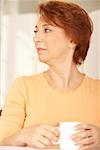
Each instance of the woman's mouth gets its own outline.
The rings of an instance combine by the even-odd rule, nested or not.
[[[47,50],[43,48],[37,48],[37,50],[38,52],[45,51]]]

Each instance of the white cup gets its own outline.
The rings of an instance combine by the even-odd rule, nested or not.
[[[74,127],[82,122],[61,122],[58,128],[57,126],[57,130],[58,129],[60,133],[60,137],[58,141],[56,142],[52,142],[54,145],[59,144],[60,146],[60,150],[78,150],[79,146],[74,144],[76,143],[75,142],[71,140],[71,134],[72,136],[75,132]]]

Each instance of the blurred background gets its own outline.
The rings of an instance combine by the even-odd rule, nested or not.
[[[36,25],[37,19],[36,8],[38,4],[43,0],[0,0],[0,108],[3,108],[6,95],[14,79],[19,76],[35,74],[43,71],[44,70],[48,68],[49,67],[39,62],[35,47],[33,42],[34,30],[34,26]],[[89,14],[93,21],[94,25],[94,32],[91,39],[91,44],[89,50],[88,55],[84,63],[80,68],[81,71],[85,73],[89,76],[96,79],[100,79],[100,0],[65,0],[67,1],[74,2],[82,6]]]

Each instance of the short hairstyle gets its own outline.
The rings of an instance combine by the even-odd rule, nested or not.
[[[58,1],[51,1],[53,0],[46,2],[40,4],[38,8],[39,14],[42,15],[46,22],[60,27],[63,28],[67,36],[69,36],[76,45],[76,46],[73,57],[73,62],[76,64],[82,64],[82,61],[83,63],[85,59],[89,48],[90,42],[90,38],[93,31],[93,24],[89,16],[85,10],[78,5],[77,4],[64,2]]]

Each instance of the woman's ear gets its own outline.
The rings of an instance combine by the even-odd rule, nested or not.
[[[75,48],[76,46],[75,42],[74,42],[71,40],[69,44],[70,49],[71,48]]]

